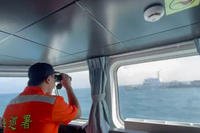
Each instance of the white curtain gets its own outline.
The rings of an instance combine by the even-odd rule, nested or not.
[[[108,81],[108,68],[109,58],[107,57],[100,57],[98,58],[89,59],[88,62],[89,70],[91,89],[91,94],[93,102],[92,105],[88,124],[86,128],[86,133],[108,133],[108,130],[109,132],[111,122],[110,121],[110,116],[108,111],[108,107],[105,98],[106,94],[105,92],[109,82]]]
[[[195,42],[197,52],[200,54],[200,39],[196,39]]]

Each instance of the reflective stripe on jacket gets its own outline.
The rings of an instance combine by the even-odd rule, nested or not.
[[[72,119],[74,119],[77,114],[77,110],[78,111],[76,107],[65,103],[63,97],[59,96],[55,96],[45,95],[44,94],[40,88],[36,87],[26,87],[23,93],[22,93],[11,101],[7,107],[4,113],[3,118],[4,133],[22,133],[26,132],[33,133],[56,133],[58,132],[58,128],[60,124],[65,124],[69,123]]]

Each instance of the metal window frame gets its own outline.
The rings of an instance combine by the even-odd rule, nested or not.
[[[171,59],[175,58],[191,56],[198,55],[198,54],[195,43],[197,42],[195,40],[191,40],[191,41],[182,42],[170,45],[165,46],[163,47],[159,47],[146,50],[138,51],[120,55],[111,56],[110,59],[111,60],[110,65],[110,75],[111,95],[111,100],[112,106],[111,104],[112,116],[112,120],[115,127],[120,128],[124,128],[124,121],[120,115],[119,100],[118,84],[117,77],[117,72],[120,67],[126,65],[142,63],[147,62],[162,60]]]

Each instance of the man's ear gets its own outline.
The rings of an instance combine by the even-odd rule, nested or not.
[[[49,84],[51,79],[50,78],[52,77],[49,76],[45,79],[45,83]]]

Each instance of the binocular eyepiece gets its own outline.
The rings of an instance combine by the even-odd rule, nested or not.
[[[56,86],[56,89],[61,89],[62,88],[62,84],[60,83],[62,79],[62,74],[60,72],[56,72],[54,76],[55,80],[55,82],[58,82]]]
[[[54,77],[56,82],[60,82],[62,80],[62,76],[61,73],[55,73],[55,76]]]

